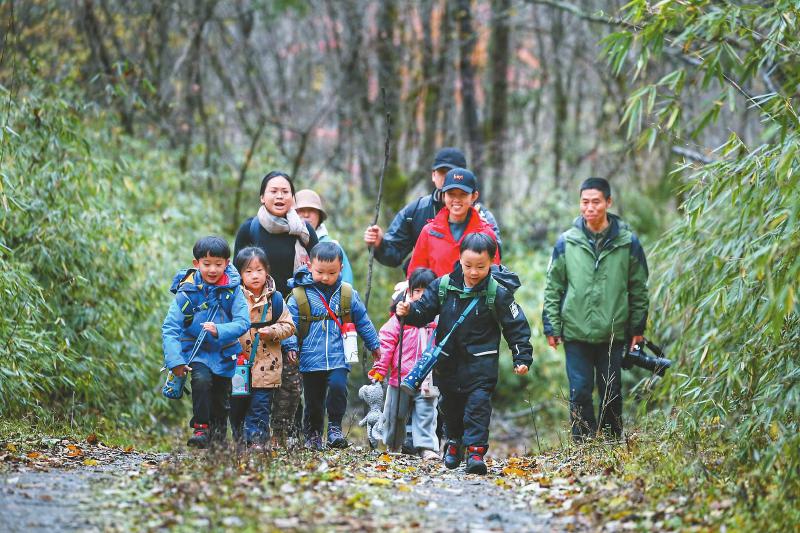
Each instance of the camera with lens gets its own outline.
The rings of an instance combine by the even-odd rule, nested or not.
[[[666,372],[672,365],[672,361],[664,356],[663,349],[645,338],[643,345],[634,345],[626,354],[622,360],[622,368],[627,370],[635,366],[648,370],[659,376],[663,377]],[[648,354],[645,350],[645,347],[651,351],[653,355]]]

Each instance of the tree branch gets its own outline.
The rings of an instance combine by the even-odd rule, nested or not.
[[[684,147],[678,146],[672,146],[671,149],[672,152],[685,158],[704,164],[710,164],[715,162],[715,160],[704,155],[699,152]]]

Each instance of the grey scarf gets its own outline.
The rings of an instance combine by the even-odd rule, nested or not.
[[[273,215],[262,205],[259,210],[257,215],[260,225],[268,232],[274,234],[288,233],[297,237],[295,245],[295,254],[293,268],[293,272],[296,272],[300,267],[309,263],[309,255],[305,248],[310,241],[310,234],[305,222],[297,213],[293,207],[287,213],[285,217],[280,217]]]

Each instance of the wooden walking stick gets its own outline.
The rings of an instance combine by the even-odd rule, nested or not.
[[[391,114],[388,110],[386,103],[386,89],[382,88],[382,97],[384,108],[386,111],[386,121],[387,127],[384,148],[384,159],[379,179],[378,193],[372,225],[377,225],[380,211],[385,173],[389,162],[392,124],[391,119]],[[367,284],[364,300],[365,308],[368,309],[371,288],[375,248],[370,246],[369,253]],[[366,353],[362,360],[362,369],[365,376],[367,372]]]

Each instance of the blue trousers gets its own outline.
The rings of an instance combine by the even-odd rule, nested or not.
[[[599,419],[600,428],[618,438],[622,432],[621,362],[626,344],[621,342],[596,344],[574,341],[565,341],[566,366],[570,389],[570,414],[573,439],[578,441],[597,435]],[[593,404],[593,390],[596,383],[600,402],[597,416],[595,416]]]
[[[322,434],[324,422],[324,411],[327,410],[329,424],[341,427],[347,404],[347,385],[349,371],[343,367],[335,370],[306,372],[302,373],[303,379],[303,390],[305,405],[305,426],[304,431],[307,436],[314,434]]]
[[[228,413],[230,406],[229,401],[231,389],[231,378],[221,376],[213,374],[207,366],[198,362],[191,362],[191,392],[193,408],[193,416],[189,426],[196,424],[209,424],[209,436],[212,441],[219,442],[224,442],[227,432],[227,425]]]
[[[230,417],[234,440],[249,443],[266,443],[270,438],[270,424],[273,396],[275,389],[271,388],[252,388],[250,396],[232,396]]]
[[[441,395],[440,402],[444,416],[447,438],[462,442],[466,446],[487,446],[489,437],[489,425],[492,412],[491,397],[494,389],[487,387],[479,387],[469,392],[461,392],[440,388]]]

